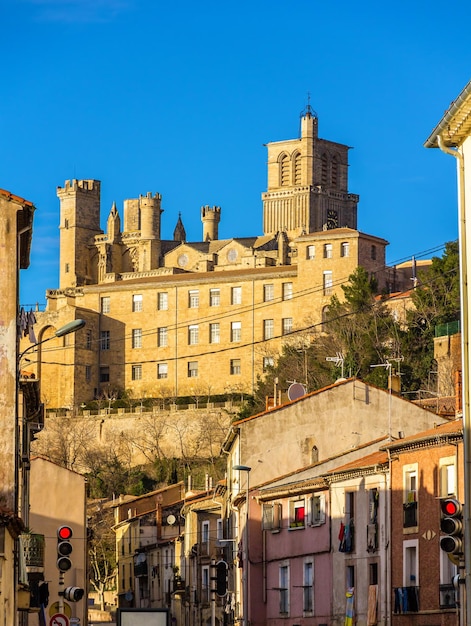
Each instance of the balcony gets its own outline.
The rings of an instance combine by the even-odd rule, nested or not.
[[[413,613],[411,612],[417,613],[419,610],[419,586],[412,586],[410,587],[402,587],[394,588],[394,614]]]
[[[406,528],[417,527],[417,502],[408,502],[403,504],[403,527]]]

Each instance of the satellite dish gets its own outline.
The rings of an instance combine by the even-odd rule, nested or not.
[[[176,517],[172,514],[171,514],[167,517],[167,521],[166,519],[168,525],[172,525],[175,524],[176,520]]]
[[[292,401],[296,400],[302,397],[302,396],[306,395],[306,388],[300,383],[293,382],[289,387],[287,393],[289,400]]]

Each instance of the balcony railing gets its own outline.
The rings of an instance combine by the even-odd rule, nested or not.
[[[411,586],[409,587],[400,587],[394,588],[394,613],[396,614],[418,612],[420,607],[419,600],[419,586]]]
[[[417,526],[417,502],[409,502],[403,504],[403,527],[408,528]]]

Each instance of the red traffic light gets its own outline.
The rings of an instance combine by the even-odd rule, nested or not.
[[[450,517],[454,517],[460,515],[462,511],[462,507],[461,503],[457,500],[453,498],[447,498],[441,501],[441,510],[443,514]]]
[[[71,539],[73,534],[72,529],[68,526],[62,526],[58,528],[57,533],[58,538],[63,541],[66,541]]]

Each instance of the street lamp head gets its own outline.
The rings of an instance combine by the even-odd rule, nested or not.
[[[76,319],[66,324],[60,328],[55,332],[55,337],[62,337],[69,334],[77,331],[85,326],[85,320],[81,319]]]
[[[237,471],[241,471],[250,472],[252,468],[248,466],[244,465],[234,465],[232,469]]]

